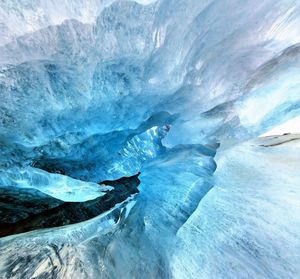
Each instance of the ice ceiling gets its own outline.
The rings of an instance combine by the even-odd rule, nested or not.
[[[125,1],[103,0],[12,0],[0,2],[0,199],[1,207],[0,242],[0,278],[295,278],[300,275],[300,174],[300,138],[287,135],[279,144],[275,139],[257,140],[256,137],[300,114],[300,2],[293,0],[223,0],[169,0]]]

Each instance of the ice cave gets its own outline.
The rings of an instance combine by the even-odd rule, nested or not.
[[[0,0],[0,279],[248,279],[300,279],[300,0]]]

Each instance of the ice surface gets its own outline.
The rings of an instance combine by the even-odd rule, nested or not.
[[[299,237],[300,231],[299,174],[296,170],[300,167],[299,156],[299,136],[297,140],[284,144],[272,147],[257,146],[265,143],[265,140],[243,144],[229,150],[220,150],[216,158],[218,166],[215,176],[215,186],[201,201],[199,205],[190,218],[180,229],[176,235],[180,238],[181,246],[174,258],[174,278],[196,278],[198,273],[203,278],[296,278],[300,271],[300,246]]]
[[[17,168],[6,170],[1,172],[0,185],[8,185],[23,188],[34,188],[40,191],[53,197],[64,201],[77,202],[90,200],[98,197],[103,195],[105,190],[109,190],[109,187],[102,186],[100,187],[97,183],[89,182],[73,179],[67,176],[59,174],[52,174],[32,167],[28,167],[23,169]]]
[[[16,236],[7,237],[0,240],[2,255],[0,255],[0,272],[6,276],[22,274],[26,278],[37,276],[50,276],[54,272],[55,276],[60,278],[66,276],[78,278],[118,278],[121,273],[122,278],[138,278],[143,274],[148,278],[167,278],[170,274],[170,252],[174,251],[177,232],[181,225],[185,223],[202,198],[213,185],[212,175],[216,166],[212,157],[215,151],[199,145],[200,146],[184,146],[169,150],[144,165],[140,178],[141,182],[140,193],[127,206],[127,213],[113,215],[107,214],[104,222],[101,216],[86,222],[62,228],[36,231]],[[49,266],[49,256],[57,269]],[[19,250],[19,255],[13,256],[15,249]],[[33,261],[27,262],[30,257]],[[104,230],[102,223],[106,224]],[[10,254],[13,258],[6,256]]]
[[[209,0],[90,0],[86,1],[72,0],[13,0],[0,2],[0,189],[14,187],[22,192],[23,188],[33,188],[62,201],[83,202],[100,197],[107,189],[97,183],[106,180],[113,180],[141,172],[140,193],[102,215],[86,222],[60,228],[41,230],[0,239],[0,277],[8,278],[142,278],[210,278],[296,278],[300,267],[299,224],[299,146],[297,138],[280,145],[272,138],[258,142],[252,140],[280,124],[300,115],[300,2],[292,0],[229,0],[225,1]]]
[[[123,1],[103,5],[94,23],[87,23],[72,15],[72,8],[67,19],[60,24],[46,26],[31,32],[27,32],[1,47],[1,126],[2,134],[11,142],[37,146],[47,144],[51,139],[76,133],[81,135],[79,141],[84,137],[137,127],[150,116],[161,111],[167,111],[173,114],[180,113],[180,119],[165,141],[169,145],[221,139],[228,136],[236,138],[253,136],[299,113],[298,87],[299,39],[299,5],[292,1],[267,1],[257,4],[253,12],[253,1],[240,2],[236,1],[190,1],[157,2],[147,5]],[[24,12],[23,6],[7,7],[2,3],[2,9],[10,13]],[[12,23],[3,20],[3,24],[8,25],[12,32],[19,32]],[[24,18],[21,26],[32,25],[31,19]],[[253,108],[257,108],[261,112],[253,119]],[[97,11],[92,4],[86,4],[87,9]],[[58,15],[50,8],[47,12],[50,16]],[[264,97],[272,100],[267,107]],[[294,36],[288,35],[292,29]],[[81,7],[74,5],[80,12]],[[271,114],[276,113],[276,120]]]
[[[21,274],[26,278],[37,276],[54,276],[60,278],[65,276],[80,278],[118,278],[122,273],[122,278],[139,278],[141,274],[147,278],[206,278],[294,278],[299,272],[300,260],[299,255],[300,211],[298,182],[300,178],[297,170],[299,166],[299,144],[294,141],[289,144],[269,148],[260,146],[255,142],[246,143],[228,150],[221,150],[215,159],[218,165],[214,180],[212,175],[215,165],[209,154],[203,156],[203,148],[188,146],[170,151],[145,166],[143,170],[141,193],[126,206],[129,211],[121,218],[99,217],[83,223],[53,230],[38,231],[6,238],[1,240],[1,273],[16,278]]]

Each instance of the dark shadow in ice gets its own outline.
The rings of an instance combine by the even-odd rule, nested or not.
[[[2,190],[5,194],[0,201],[0,235],[1,237],[33,230],[38,229],[56,227],[81,222],[97,216],[107,211],[116,205],[124,201],[129,197],[139,192],[138,187],[140,181],[138,177],[141,174],[139,173],[130,177],[125,177],[115,180],[108,180],[98,183],[112,186],[113,190],[107,191],[105,195],[90,201],[82,202],[63,202],[46,195],[36,190],[26,189],[17,189],[7,193],[5,189],[13,189],[6,187]],[[16,217],[9,217],[12,213]]]
[[[28,217],[61,205],[63,202],[48,195],[36,189],[28,188],[6,187],[0,187],[0,224],[7,224],[14,223],[27,218]]]

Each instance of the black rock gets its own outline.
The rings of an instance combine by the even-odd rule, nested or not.
[[[114,190],[107,191],[105,195],[89,201],[83,202],[64,202],[55,207],[38,212],[35,212],[33,209],[26,209],[29,216],[22,219],[17,219],[17,221],[1,223],[0,226],[0,235],[1,237],[13,234],[25,232],[37,229],[54,227],[77,223],[93,218],[104,212],[109,210],[117,204],[122,202],[132,195],[138,193],[138,185],[141,183],[138,177],[140,173],[130,177],[124,177],[117,180],[109,181],[109,180],[98,183],[113,186]],[[31,204],[27,204],[30,208]],[[51,204],[55,204],[52,201]],[[5,206],[9,208],[9,205]],[[0,209],[1,211],[1,204]]]

